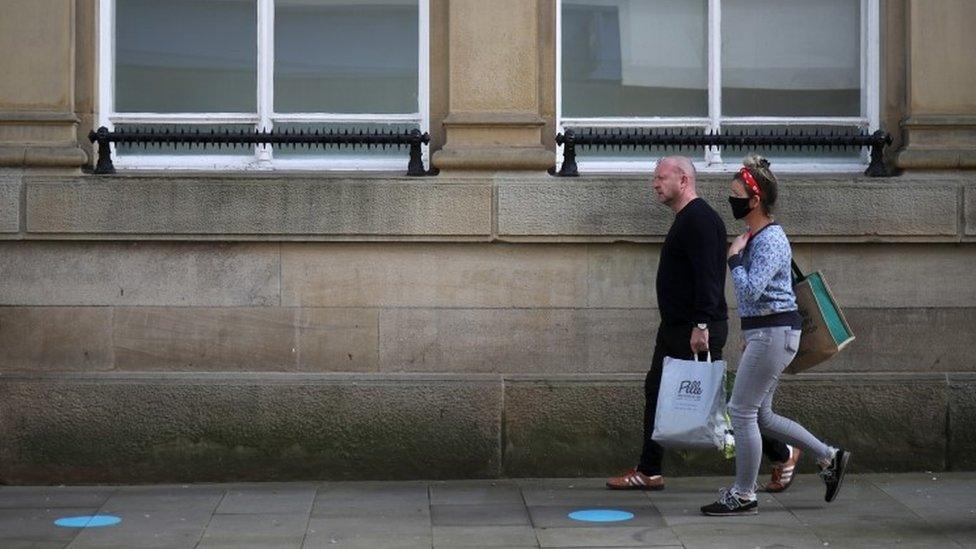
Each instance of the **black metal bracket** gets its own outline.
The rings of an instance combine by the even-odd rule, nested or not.
[[[755,146],[791,148],[840,148],[871,147],[871,161],[864,174],[871,177],[887,177],[893,175],[884,162],[884,148],[892,142],[891,136],[880,130],[870,134],[826,134],[814,133],[760,134],[757,130],[752,133],[728,134],[693,132],[666,129],[662,131],[652,130],[611,129],[600,132],[590,131],[579,133],[572,129],[566,129],[564,133],[556,134],[556,143],[563,146],[563,161],[557,176],[574,177],[579,175],[576,159],[578,145],[597,148],[616,147],[650,148],[655,147],[751,147]]]
[[[116,173],[112,159],[110,143],[143,144],[160,144],[200,146],[204,148],[208,146],[241,145],[253,144],[315,147],[365,146],[366,148],[409,147],[408,176],[419,176],[436,175],[436,170],[427,170],[423,164],[422,146],[430,144],[430,135],[415,129],[406,132],[384,131],[319,131],[311,132],[287,130],[283,132],[263,131],[246,132],[242,130],[235,132],[229,130],[204,132],[186,129],[158,131],[152,130],[110,131],[104,126],[89,133],[88,138],[93,143],[98,143],[98,157],[94,174],[107,174]]]

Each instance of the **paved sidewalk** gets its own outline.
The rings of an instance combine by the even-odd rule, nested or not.
[[[298,548],[434,549],[485,547],[786,547],[976,547],[976,473],[849,476],[837,501],[825,505],[822,485],[814,475],[801,475],[789,492],[775,496],[761,495],[760,514],[754,517],[714,518],[700,516],[697,507],[712,501],[729,478],[670,478],[667,491],[650,493],[610,492],[602,488],[603,479],[565,479],[423,482],[345,482],[96,487],[0,487],[0,549],[37,548]],[[614,523],[585,523],[567,518],[570,512],[586,509],[614,509],[634,513],[631,520]],[[55,526],[55,519],[99,514],[120,517],[118,525],[78,529]]]

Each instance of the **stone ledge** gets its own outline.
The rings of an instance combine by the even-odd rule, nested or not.
[[[631,465],[639,450],[643,375],[538,376],[338,374],[108,374],[2,375],[0,383],[0,483],[181,482],[252,480],[474,478],[553,476],[602,476]],[[976,375],[948,381],[946,374],[883,374],[816,374],[785,377],[777,407],[829,441],[854,450],[856,472],[958,469],[974,466],[969,460],[951,460],[946,451],[973,453],[972,410],[976,408]],[[733,464],[713,452],[669,452],[666,464],[669,475],[731,474]]]
[[[53,145],[0,145],[0,167],[31,167],[54,168],[80,168],[88,163],[88,155],[80,146],[70,145]]]
[[[867,178],[790,175],[783,175],[776,217],[787,227],[790,235],[824,240],[856,238],[865,241],[903,237],[937,237],[956,241],[960,237],[959,216],[960,181],[949,179],[938,181],[926,179],[924,185],[905,177],[880,180]],[[639,237],[665,235],[672,220],[671,211],[652,201],[648,179],[633,176],[607,177],[593,175],[584,177],[555,179],[547,183],[498,183],[498,235],[503,236],[613,235]],[[722,216],[729,228],[740,225],[731,216],[726,203],[728,180],[709,176],[699,182],[700,193]]]
[[[672,213],[652,200],[647,175],[589,175],[578,178],[554,178],[535,173],[485,171],[416,178],[380,174],[246,173],[126,173],[113,176],[26,176],[26,232],[22,239],[330,240],[446,240],[466,239],[552,242],[561,240],[602,242],[609,241],[661,242],[670,224]],[[883,179],[852,175],[783,175],[783,196],[777,216],[798,242],[956,242],[976,236],[972,183],[975,176],[952,172],[943,175],[923,173]],[[722,214],[729,227],[737,226],[725,207],[727,176],[706,173],[701,179],[702,194]]]

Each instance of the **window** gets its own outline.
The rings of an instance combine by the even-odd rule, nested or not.
[[[802,130],[809,132],[876,130],[879,125],[879,0],[559,0],[557,15],[557,124],[561,128],[681,128],[689,130],[734,132]],[[795,151],[773,150],[763,151],[796,171],[862,169],[868,160],[867,151]],[[647,169],[648,151],[583,150],[578,160],[582,169],[616,171]],[[706,169],[733,169],[747,151],[710,149],[697,151],[682,150]]]
[[[100,18],[100,60],[100,125],[112,128],[164,129],[189,126],[200,131],[269,129],[306,131],[327,130],[428,130],[428,42],[429,0],[102,0]],[[278,168],[403,169],[406,150],[351,148],[293,148],[289,146],[190,147],[169,145],[142,147],[120,145],[114,152],[118,168]]]

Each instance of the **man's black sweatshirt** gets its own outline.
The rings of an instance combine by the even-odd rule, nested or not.
[[[703,323],[727,320],[727,308],[724,291],[727,248],[727,235],[724,223],[715,210],[703,199],[696,197],[677,213],[662,248],[656,282],[657,295],[662,324],[668,326]]]

